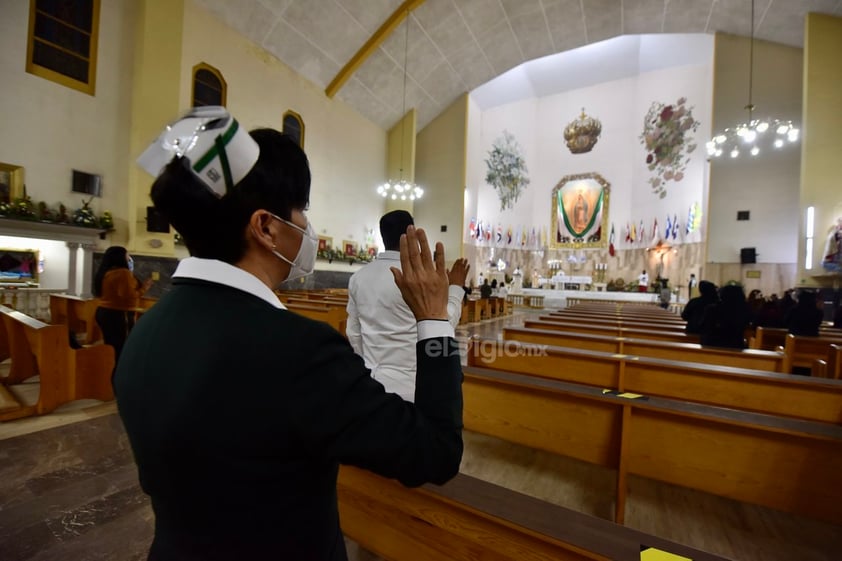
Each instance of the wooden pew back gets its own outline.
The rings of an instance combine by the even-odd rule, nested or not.
[[[106,345],[98,345],[75,350],[70,348],[67,325],[50,325],[0,305],[0,315],[9,345],[12,362],[7,383],[14,384],[36,375],[40,376],[40,388],[38,401],[34,406],[15,409],[0,414],[0,420],[7,420],[31,415],[48,413],[63,403],[85,398],[107,401],[113,399],[111,376],[114,365],[114,348]]]
[[[671,360],[679,360],[783,373],[784,355],[780,352],[752,350],[733,350],[703,347],[696,343],[681,343],[648,339],[638,339],[587,334],[571,332],[508,327],[503,329],[503,339],[535,344],[569,347],[604,352],[634,355]]]
[[[55,324],[66,324],[72,334],[85,333],[84,343],[91,344],[102,339],[102,334],[95,319],[96,310],[100,302],[99,298],[83,298],[76,296],[64,294],[50,294],[50,323]]]
[[[653,339],[667,341],[695,343],[699,342],[698,336],[684,333],[683,331],[669,331],[634,328],[576,322],[546,321],[526,320],[523,327],[534,329],[542,329],[562,331],[573,331],[577,332],[618,337],[627,337],[641,339]]]
[[[464,420],[466,429],[618,470],[615,520],[622,523],[629,473],[745,502],[821,519],[836,524],[842,523],[842,488],[837,483],[842,464],[842,427],[652,397],[630,398],[604,393],[602,389],[469,366],[464,371]]]
[[[409,489],[397,482],[358,468],[341,466],[337,484],[342,532],[368,550],[391,561],[424,561],[432,559],[446,559],[450,561],[607,560],[639,559],[641,547],[648,546],[698,561],[726,561],[721,558],[562,507],[462,474],[442,486],[429,485],[416,489]]]
[[[836,344],[842,344],[842,339],[821,337],[799,336],[787,334],[784,345],[784,352],[786,359],[784,367],[786,372],[792,372],[794,367],[811,368],[815,360],[827,360],[829,355],[831,345]]]
[[[629,392],[821,422],[842,424],[842,383],[832,380],[813,379],[777,373],[699,363],[669,360],[561,347],[528,344],[516,342],[474,339],[467,350],[468,365]]]

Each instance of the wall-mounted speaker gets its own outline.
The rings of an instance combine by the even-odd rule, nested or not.
[[[146,216],[146,228],[147,232],[166,233],[170,233],[170,227],[168,222],[165,217],[152,206],[148,206]]]
[[[752,247],[750,248],[741,248],[740,253],[740,264],[751,264],[756,263],[756,249]]]

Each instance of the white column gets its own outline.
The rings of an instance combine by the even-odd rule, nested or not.
[[[83,251],[82,276],[82,284],[80,292],[80,296],[84,298],[88,298],[92,297],[92,285],[93,251],[97,248],[96,244],[90,243],[82,243],[81,247]]]
[[[69,250],[68,275],[68,284],[67,293],[73,295],[78,295],[77,286],[77,268],[78,250],[81,244],[78,242],[65,242]]]

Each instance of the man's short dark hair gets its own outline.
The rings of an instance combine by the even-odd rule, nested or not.
[[[380,231],[386,250],[399,250],[399,244],[401,235],[405,233],[408,226],[414,225],[413,217],[410,213],[404,210],[396,210],[383,215],[380,220]]]

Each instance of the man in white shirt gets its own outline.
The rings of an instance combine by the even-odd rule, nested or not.
[[[399,253],[400,236],[406,232],[406,228],[414,223],[411,215],[407,211],[397,210],[385,214],[380,221],[380,229],[386,250],[378,255],[377,259],[352,275],[349,284],[348,316],[346,334],[355,352],[363,358],[374,379],[382,383],[387,391],[398,394],[407,401],[414,401],[415,390],[417,323],[395,284],[391,267],[401,269]],[[447,309],[449,321],[455,328],[460,320],[465,283],[469,269],[466,259],[458,259],[448,273],[450,283]]]

